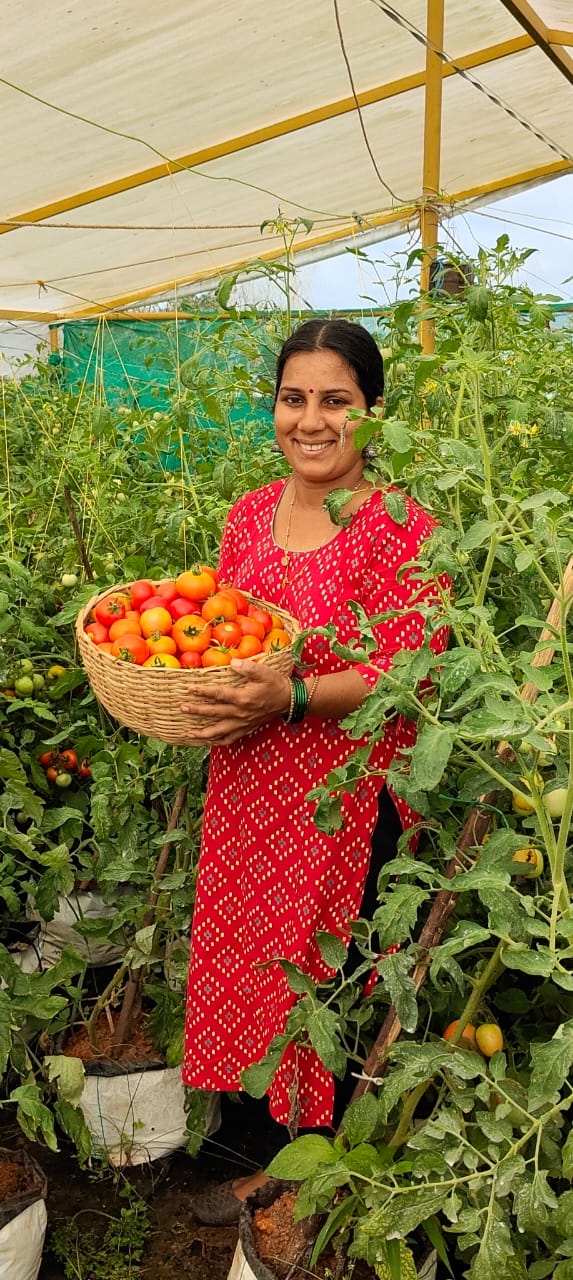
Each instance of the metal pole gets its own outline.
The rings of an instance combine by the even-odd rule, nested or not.
[[[444,16],[445,0],[427,0],[427,30],[423,168],[421,209],[420,214],[421,243],[424,251],[420,275],[420,286],[423,294],[429,291],[431,262],[435,259],[439,228],[438,207],[437,203],[440,184],[440,165],[441,147],[443,63],[437,51],[443,50],[444,36]],[[429,319],[420,321],[419,340],[424,354],[433,354],[435,347],[434,321]]]

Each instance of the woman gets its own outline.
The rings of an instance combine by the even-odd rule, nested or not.
[[[208,685],[184,705],[188,711],[217,717],[216,726],[195,733],[192,742],[213,741],[193,930],[183,1078],[188,1085],[221,1091],[240,1089],[242,1070],[263,1057],[274,1035],[282,1031],[294,998],[278,960],[285,957],[301,966],[317,982],[332,976],[315,943],[317,931],[326,930],[349,940],[349,923],[360,916],[368,870],[374,890],[381,858],[393,855],[397,831],[412,824],[416,817],[400,799],[395,808],[384,789],[377,823],[383,775],[395,753],[415,741],[414,725],[397,717],[370,757],[375,772],[342,799],[343,829],[330,836],[320,833],[313,823],[314,805],[304,797],[356,748],[339,723],[358,707],[400,648],[418,648],[425,638],[422,617],[414,610],[375,627],[379,647],[368,665],[337,659],[324,637],[310,637],[305,646],[303,675],[294,682],[268,666],[247,660],[233,663],[241,684]],[[382,491],[364,478],[364,457],[353,445],[358,419],[349,417],[349,410],[368,411],[383,402],[383,361],[373,337],[361,326],[341,320],[312,320],[295,331],[283,346],[278,360],[274,414],[276,438],[292,474],[244,496],[231,510],[222,540],[221,578],[293,613],[305,629],[335,622],[342,643],[358,634],[349,601],[359,601],[368,616],[405,608],[421,587],[400,567],[413,559],[435,526],[431,517],[407,497],[407,524],[395,524],[385,509]],[[270,1113],[278,1122],[306,1127],[332,1124],[334,1081],[310,1046],[291,1046],[285,1051],[269,1092]],[[323,503],[329,492],[341,487],[351,491],[342,526],[333,524]],[[229,1216],[254,1183],[246,1180],[227,1189]],[[436,596],[436,586],[421,591]]]

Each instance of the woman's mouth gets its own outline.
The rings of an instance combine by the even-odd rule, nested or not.
[[[324,452],[330,448],[333,445],[334,441],[330,440],[318,442],[306,442],[298,439],[294,442],[301,452],[307,455],[313,455],[315,456]]]

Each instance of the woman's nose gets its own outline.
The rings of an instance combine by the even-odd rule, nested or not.
[[[321,426],[323,422],[323,414],[320,406],[313,397],[309,397],[302,405],[299,420],[299,425],[311,428],[316,428]]]

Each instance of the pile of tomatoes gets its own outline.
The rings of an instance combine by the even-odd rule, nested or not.
[[[254,606],[239,588],[219,585],[217,571],[205,566],[183,572],[175,579],[163,580],[159,584],[141,578],[122,591],[105,597],[97,603],[85,628],[86,633],[99,650],[115,658],[145,667],[164,668],[210,668],[227,666],[233,658],[246,658],[274,652],[290,644],[290,638],[279,617],[264,608]]]
[[[91,777],[91,771],[87,758],[79,761],[77,753],[72,747],[62,750],[47,750],[39,756],[39,762],[44,769],[48,781],[63,789],[70,787],[74,776],[80,779],[86,779]]]

